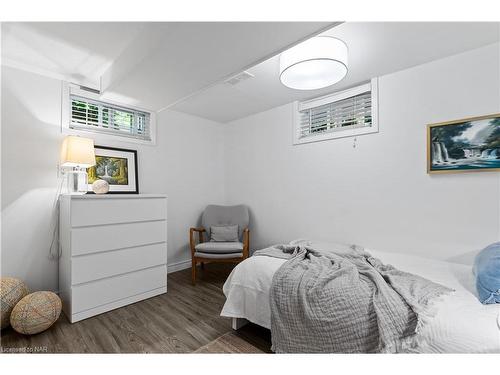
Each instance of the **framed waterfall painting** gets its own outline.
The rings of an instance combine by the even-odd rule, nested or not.
[[[138,181],[137,151],[133,150],[109,147],[95,145],[95,149],[96,165],[87,169],[88,177],[88,193],[92,193],[92,183],[100,179],[109,182],[109,193],[114,194],[139,194]]]
[[[427,173],[450,173],[480,171],[500,171],[500,114],[482,116],[447,122],[431,124],[427,128]]]

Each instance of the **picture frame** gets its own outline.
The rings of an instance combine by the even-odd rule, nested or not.
[[[448,173],[456,173],[486,171],[500,171],[500,114],[494,114],[438,123],[427,124],[427,173],[431,174]]]
[[[139,188],[137,154],[137,150],[95,145],[96,165],[87,169],[88,177],[88,193],[93,194],[92,187],[92,183],[99,179],[106,180],[109,184],[109,194],[139,194]]]

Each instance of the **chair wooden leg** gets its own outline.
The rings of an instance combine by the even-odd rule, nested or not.
[[[204,262],[201,262],[201,269],[204,270],[205,269],[205,265]]]
[[[192,263],[192,285],[195,285],[196,283],[196,262],[193,258]]]

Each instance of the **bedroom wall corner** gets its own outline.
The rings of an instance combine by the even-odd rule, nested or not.
[[[57,170],[60,144],[63,138],[61,131],[61,81],[21,70],[2,66],[1,112],[1,196],[2,200],[1,225],[2,229],[1,248],[1,275],[21,278],[34,290],[58,290],[57,259],[49,259],[49,249],[56,218],[54,203],[59,180]],[[104,140],[97,135],[89,135],[98,144],[138,150],[140,192],[164,194],[168,196],[168,253],[169,271],[189,267],[188,228],[196,224],[206,203],[223,203],[225,198],[222,183],[224,173],[220,167],[223,163],[222,124],[182,113],[166,110],[157,114],[157,141],[155,146],[141,145],[134,143]]]
[[[494,113],[499,111],[500,95],[499,46],[494,44],[379,77],[379,133],[357,137],[357,145],[353,148],[353,137],[292,146],[292,104],[285,105],[226,124],[226,168],[227,172],[226,195],[229,204],[243,202],[249,206],[253,215],[252,249],[303,238],[358,244],[378,250],[397,252],[468,263],[477,250],[498,239],[500,224],[499,210],[500,180],[497,172],[433,175],[426,174],[426,124]]]

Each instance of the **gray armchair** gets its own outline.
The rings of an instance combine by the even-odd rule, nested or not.
[[[192,259],[192,282],[194,286],[196,282],[196,266],[200,262],[203,269],[205,263],[218,262],[231,262],[238,263],[249,257],[249,231],[248,227],[249,221],[249,215],[247,207],[243,205],[231,206],[208,205],[202,215],[202,228],[190,228],[190,244]],[[212,226],[220,226],[222,225],[238,225],[238,241],[226,242],[220,242],[210,241],[211,237],[210,231]],[[198,232],[198,243],[196,243],[195,232]],[[206,242],[204,234],[208,234]]]

